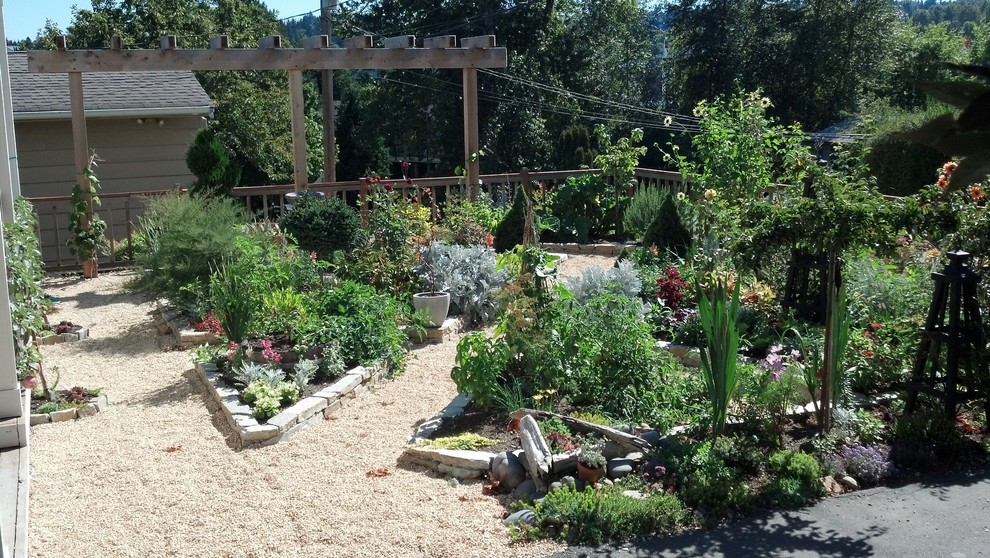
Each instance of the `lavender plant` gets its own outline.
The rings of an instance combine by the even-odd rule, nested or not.
[[[885,445],[869,445],[854,444],[841,447],[838,453],[839,460],[838,464],[844,472],[854,477],[861,483],[865,485],[875,485],[884,479],[896,474],[897,470],[890,458],[890,447]]]

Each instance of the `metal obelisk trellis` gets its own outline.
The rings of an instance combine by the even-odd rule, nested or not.
[[[917,408],[919,395],[923,393],[941,400],[945,414],[954,419],[961,403],[986,396],[987,380],[987,363],[982,325],[977,296],[977,286],[981,278],[967,264],[970,255],[962,250],[948,253],[949,263],[942,271],[931,274],[935,284],[933,298],[925,324],[908,389],[906,411],[910,413]],[[984,404],[990,412],[990,399]]]

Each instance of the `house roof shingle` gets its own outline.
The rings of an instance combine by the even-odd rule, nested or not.
[[[179,71],[151,71],[147,72],[83,73],[84,106],[87,111],[111,111],[179,109],[188,108],[191,114],[204,114],[213,103],[191,72]],[[28,71],[26,52],[8,52],[11,94],[15,119],[18,113],[66,113],[70,111],[69,86],[67,73],[32,73]]]

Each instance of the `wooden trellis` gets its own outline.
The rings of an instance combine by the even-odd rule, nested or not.
[[[421,48],[417,48],[415,36],[408,35],[384,39],[384,48],[375,48],[371,34],[345,40],[343,48],[332,46],[327,35],[306,38],[303,48],[282,48],[280,36],[262,37],[257,49],[229,48],[227,36],[212,38],[210,49],[180,49],[174,36],[162,37],[159,49],[123,49],[119,37],[113,37],[109,50],[68,50],[63,36],[57,42],[58,50],[28,52],[28,71],[43,73],[67,73],[69,78],[75,165],[78,183],[88,185],[83,172],[88,163],[89,151],[84,110],[82,73],[89,72],[167,71],[238,71],[283,70],[288,72],[292,127],[294,186],[296,191],[304,189],[308,182],[307,174],[302,71],[307,70],[371,69],[463,69],[464,153],[467,180],[472,189],[478,184],[480,173],[476,154],[480,150],[477,95],[477,69],[482,68],[503,68],[507,66],[507,50],[496,46],[494,35],[462,38],[458,47],[456,35],[425,38]]]

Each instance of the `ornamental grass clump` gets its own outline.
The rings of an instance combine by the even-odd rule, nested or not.
[[[737,371],[739,339],[737,324],[740,305],[739,298],[739,282],[736,283],[730,299],[725,278],[714,278],[709,294],[699,285],[697,294],[700,320],[705,336],[706,345],[701,348],[702,369],[712,411],[712,434],[717,437],[724,429],[729,405],[736,392],[738,381]]]

